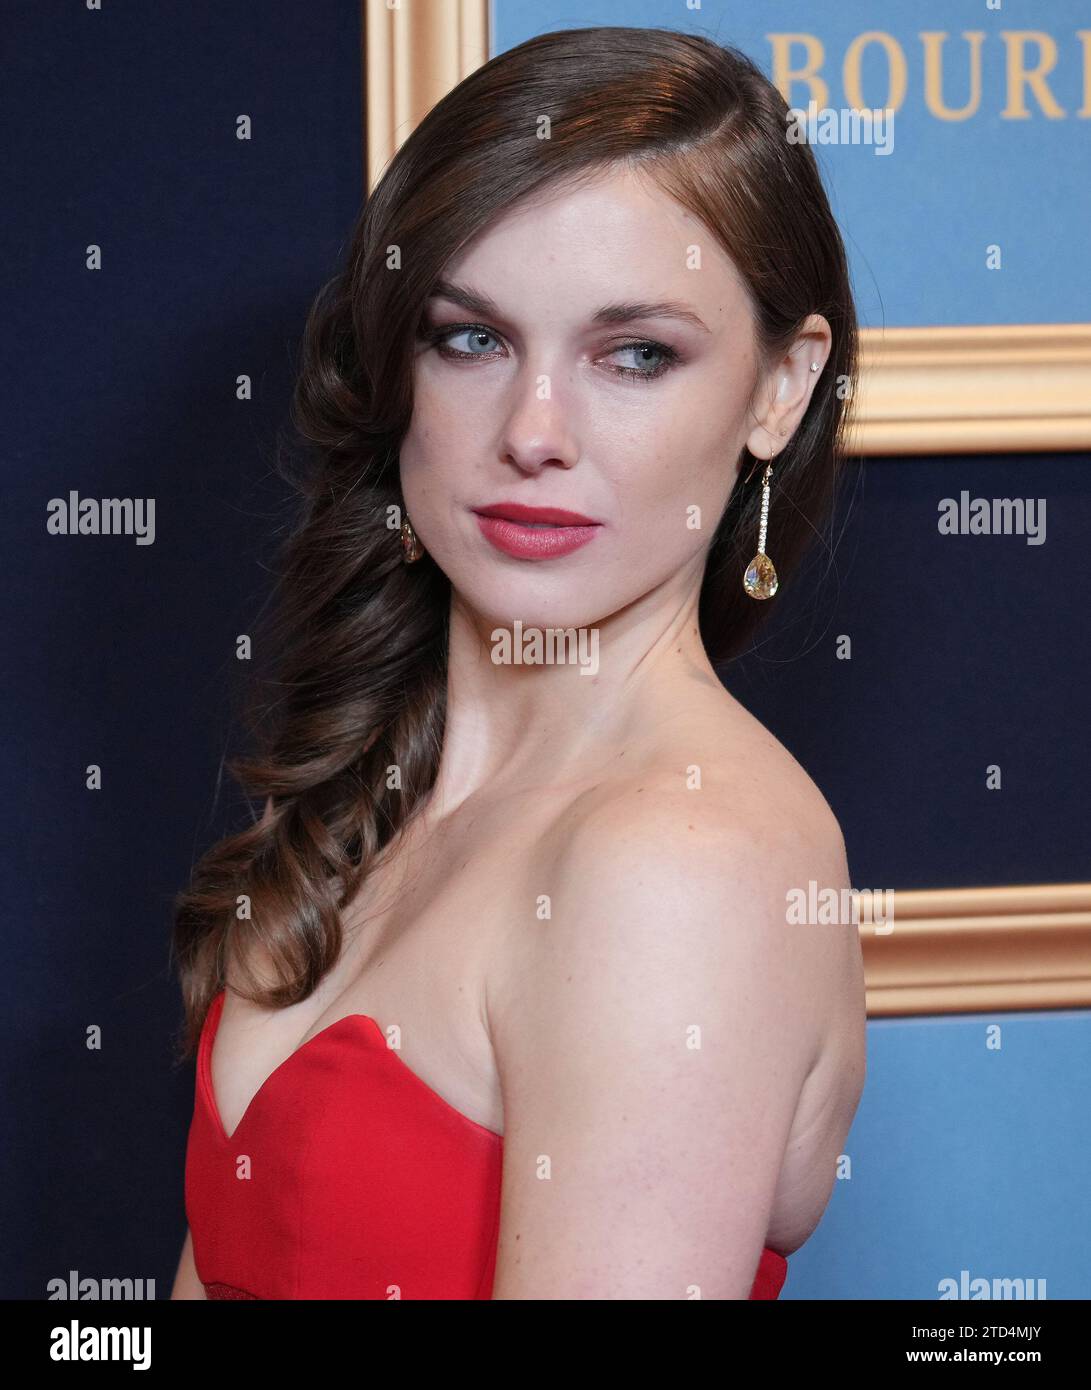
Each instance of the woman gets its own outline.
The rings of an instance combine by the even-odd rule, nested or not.
[[[843,841],[831,809],[793,757],[725,691],[712,664],[741,649],[825,516],[834,485],[857,332],[843,249],[809,148],[787,140],[785,102],[746,57],[701,38],[657,29],[603,28],[550,33],[492,59],[438,104],[401,149],[365,207],[345,270],[320,293],[307,325],[294,417],[312,452],[304,517],[287,550],[273,660],[263,754],[233,768],[264,818],[206,854],[178,905],[175,940],[198,1083],[186,1168],[187,1235],[173,1296],[546,1299],[777,1297],[789,1255],[810,1236],[826,1204],[864,1078],[864,988],[856,927],[788,925],[791,891],[849,886]]]

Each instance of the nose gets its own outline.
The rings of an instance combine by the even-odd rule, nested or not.
[[[553,391],[553,379],[545,373],[537,373],[527,381],[518,381],[512,389],[519,393],[506,422],[501,441],[501,458],[531,475],[552,464],[565,468],[573,468],[579,457],[575,436],[565,410]]]

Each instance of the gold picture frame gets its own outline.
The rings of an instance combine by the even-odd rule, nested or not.
[[[857,456],[1076,450],[1091,447],[1091,323],[861,329],[860,383],[848,449]],[[1091,1007],[1091,882],[894,892],[893,931],[861,921],[869,1017]],[[369,193],[403,140],[433,104],[490,56],[489,0],[362,0],[365,184]]]
[[[860,894],[860,930],[864,956],[868,1011],[871,1017],[1045,1009],[1077,1009],[1091,1007],[1091,882],[951,889],[894,890],[887,925],[873,925],[867,894]]]

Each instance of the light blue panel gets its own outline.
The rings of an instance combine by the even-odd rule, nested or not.
[[[892,37],[905,55],[907,94],[895,116],[893,151],[884,157],[864,145],[815,145],[815,150],[848,251],[861,324],[899,326],[1091,321],[1091,116],[1077,114],[1091,105],[1091,42],[1086,50],[1077,34],[1091,30],[1091,7],[1086,0],[1052,0],[1045,6],[1005,0],[1000,10],[988,10],[985,0],[763,0],[704,0],[699,9],[671,0],[492,0],[494,53],[551,30],[608,24],[695,31],[741,49],[772,77],[772,34],[812,34],[822,42],[830,107],[847,106],[842,86],[843,58],[852,39],[877,30]],[[1063,115],[1047,116],[1030,89],[1026,90],[1027,120],[1001,116],[1007,105],[1007,52],[1003,31],[1044,32],[1056,46],[1056,64],[1044,79]],[[961,121],[939,119],[925,105],[923,32],[945,32],[942,101],[956,110],[969,102],[970,45],[963,32],[981,32],[981,99],[976,113]],[[877,107],[887,102],[889,68],[885,51],[873,43],[861,55],[864,103]],[[806,109],[812,93],[802,82],[787,94],[790,104]],[[986,268],[986,247],[1000,246],[1003,269]],[[1026,48],[1026,67],[1037,66],[1037,47]],[[792,66],[803,65],[803,48],[792,49]]]
[[[821,1226],[790,1260],[784,1299],[938,1299],[938,1283],[968,1270],[970,1277],[1044,1279],[1047,1300],[1091,1298],[1091,1200],[1088,1156],[1091,1151],[1091,1012],[1050,1012],[873,1020],[868,1024],[869,1061],[864,1095],[844,1150],[853,1163],[851,1179],[837,1181]],[[1000,1027],[1000,1049],[987,1046],[991,1027]]]

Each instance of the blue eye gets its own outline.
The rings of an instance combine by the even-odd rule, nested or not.
[[[435,335],[434,340],[441,351],[447,348],[445,355],[464,358],[487,355],[483,352],[450,350],[447,345],[452,338],[464,334],[469,335],[471,342],[475,339],[491,339],[498,341],[491,331],[479,325],[468,325],[443,330]]]
[[[614,350],[616,352],[650,352],[658,354],[662,360],[653,370],[647,371],[640,368],[628,368],[620,367],[616,370],[632,378],[651,380],[661,376],[678,362],[678,355],[674,350],[666,345],[651,341],[642,341],[625,345]]]
[[[482,347],[483,340],[500,343],[499,335],[481,324],[462,324],[433,329],[424,334],[441,355],[451,360],[468,360],[493,357],[495,352]],[[637,340],[612,349],[607,355],[612,356],[624,352],[656,354],[660,360],[649,369],[640,366],[634,367],[617,366],[609,368],[614,374],[632,380],[650,381],[657,379],[673,368],[681,359],[679,353],[668,345],[652,340]],[[451,339],[466,335],[470,343],[481,351],[455,349],[450,346]]]

